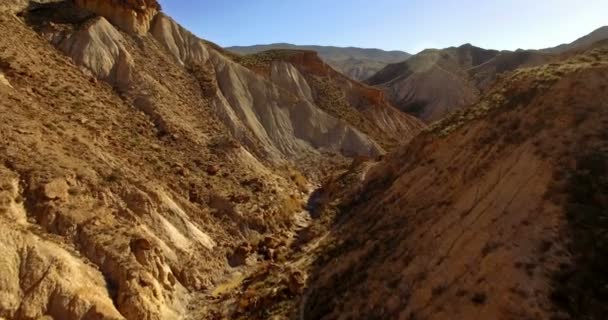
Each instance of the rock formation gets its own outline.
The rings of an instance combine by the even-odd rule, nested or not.
[[[350,125],[378,141],[383,147],[390,149],[399,144],[405,143],[419,132],[424,126],[420,121],[395,109],[384,97],[384,92],[378,89],[361,84],[344,76],[322,61],[316,52],[297,50],[274,50],[247,56],[236,57],[235,60],[286,90],[299,93],[303,99],[307,99],[314,103],[326,112],[338,118],[346,120]]]
[[[104,17],[123,30],[127,32],[142,35],[146,34],[150,27],[150,23],[161,8],[159,3],[155,0],[75,0],[76,5]]]

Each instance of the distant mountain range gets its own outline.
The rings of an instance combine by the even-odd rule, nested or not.
[[[560,55],[574,50],[585,49],[597,42],[608,38],[608,27],[602,27],[583,37],[569,44],[565,44],[552,48],[540,50],[499,51],[480,48],[468,44],[458,47],[453,47],[442,49],[427,49],[411,57],[405,61],[389,65],[365,81],[367,84],[384,89],[388,98],[395,106],[403,111],[413,114],[429,123],[440,119],[451,111],[470,105],[478,100],[481,94],[492,86],[500,74],[515,70],[519,68],[537,66],[560,58]]]
[[[378,49],[371,49],[351,47],[318,46],[308,45],[296,45],[285,43],[275,43],[277,44],[246,46],[237,46],[225,48],[228,50],[240,54],[252,54],[275,49],[291,49],[316,51],[323,60],[337,70],[353,79],[362,81],[367,79],[391,63],[401,62],[407,59],[411,56],[409,53],[401,51],[386,51]]]
[[[427,122],[432,122],[440,119],[451,111],[474,103],[495,81],[499,74],[523,67],[531,67],[546,63],[563,53],[578,49],[584,49],[597,42],[608,38],[608,26],[604,26],[570,43],[539,50],[498,51],[476,47],[470,44],[442,49],[428,49],[414,55],[401,51],[386,51],[378,49],[367,49],[352,47],[344,48],[340,47],[308,45],[304,46],[282,43],[263,45],[227,47],[229,51],[244,55],[252,54],[275,49],[291,49],[316,51],[325,62],[348,77],[382,89],[386,92],[387,99],[400,110],[414,115]]]

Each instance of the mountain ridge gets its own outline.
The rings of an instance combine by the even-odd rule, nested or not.
[[[356,80],[364,80],[389,63],[405,60],[411,55],[405,52],[396,50],[388,51],[372,48],[344,47],[309,45],[295,45],[287,43],[275,43],[266,45],[240,46],[227,47],[226,49],[242,54],[251,54],[274,49],[295,49],[310,50],[318,52],[323,59],[337,70],[350,77]]]
[[[569,44],[565,44],[553,48],[538,50],[527,50],[519,49],[515,51],[486,49],[477,47],[468,43],[457,47],[450,47],[442,49],[426,49],[402,62],[390,64],[369,78],[364,82],[384,89],[392,103],[403,111],[416,115],[427,122],[432,122],[440,119],[450,112],[470,105],[476,101],[483,92],[489,88],[500,75],[524,67],[531,67],[543,64],[555,59],[560,55],[576,50],[583,50],[595,43],[608,38],[608,27],[601,27]],[[492,58],[477,64],[474,60],[474,54],[481,55],[488,55]],[[438,91],[436,85],[440,84],[445,90]]]
[[[442,49],[426,49],[403,62],[389,65],[364,82],[368,84],[384,89],[390,101],[401,110],[416,115],[428,123],[438,120],[450,112],[469,105],[475,102],[483,91],[490,87],[501,73],[508,72],[521,67],[539,65],[551,59],[551,55],[531,50],[507,51],[501,51],[481,48],[468,44]]]
[[[572,42],[563,44],[553,47],[539,50],[539,51],[550,53],[562,53],[573,50],[577,49],[581,49],[592,45],[597,42],[608,38],[608,26],[603,26],[588,34],[577,39]]]

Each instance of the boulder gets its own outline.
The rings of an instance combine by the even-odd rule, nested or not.
[[[47,200],[57,200],[66,201],[69,195],[68,190],[69,190],[69,186],[65,179],[59,178],[51,181],[43,186],[43,194]]]

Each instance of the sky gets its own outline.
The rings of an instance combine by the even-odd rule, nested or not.
[[[505,50],[546,48],[573,41],[608,23],[608,0],[160,0],[164,12],[198,36],[223,46],[265,44],[283,42],[304,45],[317,45],[350,46],[391,50],[400,50],[416,53],[426,48],[442,48],[469,43],[484,48]]]

